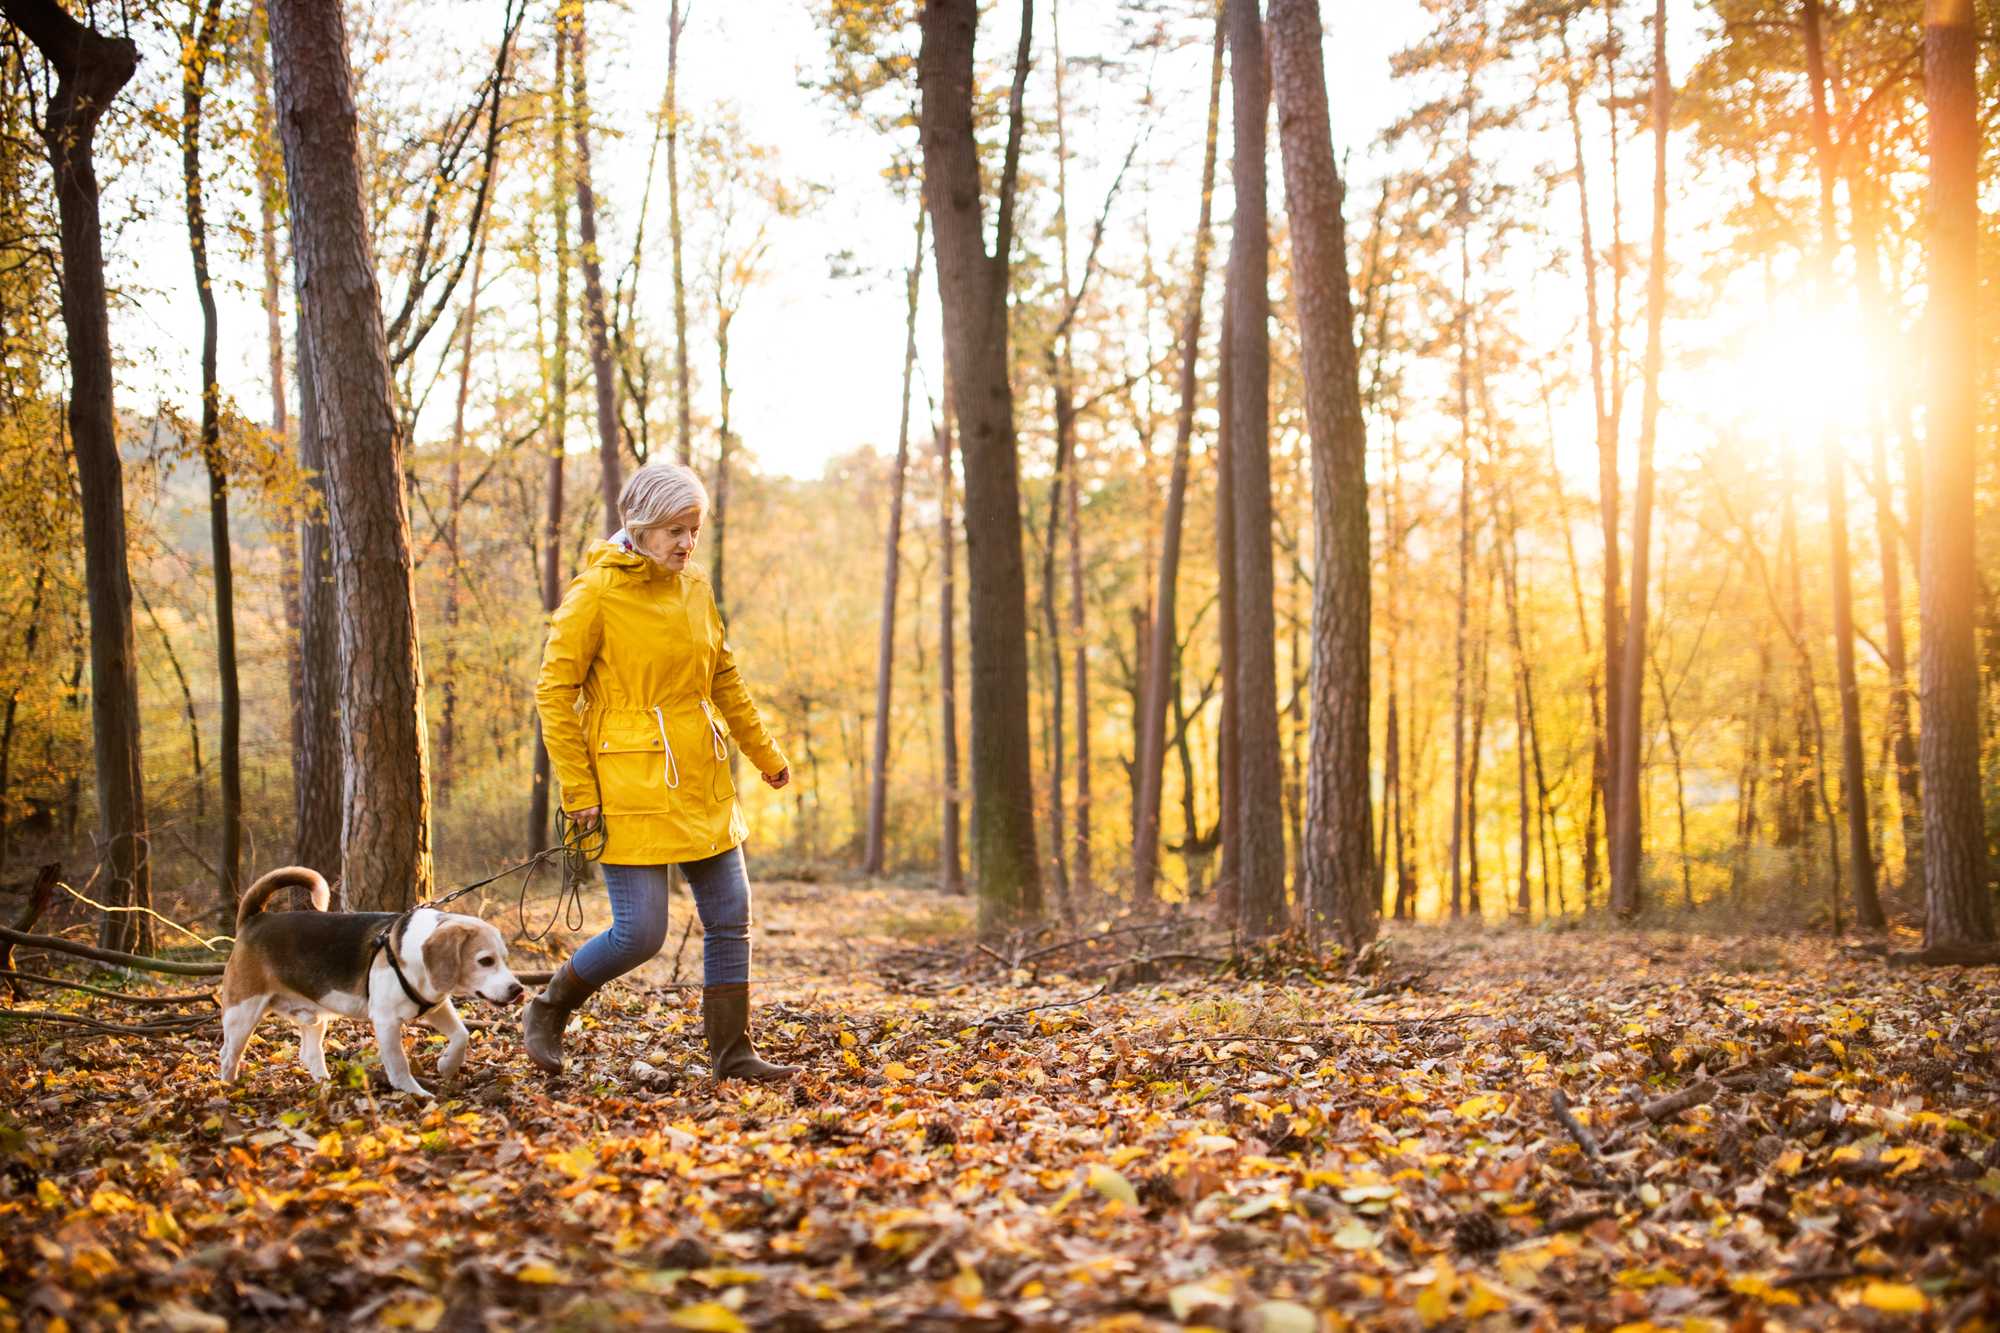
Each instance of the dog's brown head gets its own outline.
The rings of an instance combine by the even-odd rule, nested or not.
[[[446,914],[423,943],[424,964],[437,988],[449,995],[475,995],[497,1004],[513,1004],[522,998],[526,989],[508,968],[505,942],[493,926],[479,918],[461,914]]]

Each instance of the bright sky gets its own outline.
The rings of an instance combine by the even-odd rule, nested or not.
[[[911,213],[881,179],[893,148],[799,84],[825,62],[812,5],[792,0],[696,0],[683,45],[682,103],[692,121],[730,104],[748,136],[775,148],[777,173],[830,187],[819,209],[774,230],[765,283],[746,298],[732,335],[733,425],[764,470],[815,477],[828,459],[862,445],[895,446]],[[1181,32],[1187,43],[1155,58],[1136,52],[1120,5],[1064,0],[1073,249],[1079,257],[1112,175],[1135,133],[1147,132],[1106,234],[1107,262],[1136,256],[1148,213],[1157,263],[1184,263],[1192,223],[1209,58],[1207,24],[1192,19]],[[141,174],[111,175],[110,216],[125,218],[111,262],[127,298],[114,317],[114,335],[128,363],[120,379],[121,407],[144,412],[163,397],[188,408],[199,330],[177,197],[178,155],[157,138]],[[664,0],[590,7],[596,182],[603,211],[608,280],[629,250],[666,63]],[[1389,56],[1422,36],[1429,20],[1417,0],[1365,6],[1327,5],[1326,60],[1337,148],[1348,164],[1350,225],[1359,224],[1387,164],[1377,135],[1421,95],[1394,85]],[[362,70],[365,79],[465,101],[478,83],[500,23],[497,0],[456,0],[430,8],[352,0],[358,61],[376,50],[395,54]],[[1735,333],[1742,354],[1710,363],[1711,383],[1684,376],[1669,394],[1662,450],[1703,447],[1715,438],[1714,416],[1802,359]],[[269,410],[257,271],[223,247],[223,389],[256,417]],[[1559,346],[1580,312],[1580,285],[1568,265],[1544,265],[1547,240],[1519,247],[1515,272],[1479,276],[1515,292],[1520,332],[1538,347]],[[672,331],[662,154],[649,220],[642,315],[663,337]],[[1628,140],[1625,230],[1635,258],[1627,309],[1636,313],[1642,300],[1649,156],[1642,141]],[[716,414],[713,324],[692,295],[690,339],[698,417]],[[938,320],[933,279],[926,274],[919,325],[918,430],[938,378]],[[1046,124],[1053,114],[1049,0],[1039,4],[1029,112]],[[1015,38],[1013,5],[990,6],[978,37],[982,63],[1004,79]],[[1675,229],[1710,225],[1719,182],[1677,176]],[[1704,23],[1688,0],[1670,6],[1677,75],[1692,61]],[[589,448],[587,348],[573,324],[572,374],[579,396],[571,448]],[[522,286],[496,292],[496,318],[525,345],[531,317]],[[1550,239],[1571,247],[1573,197],[1563,185],[1550,196]],[[418,423],[420,437],[435,441],[448,426],[449,389],[438,390]],[[532,59],[546,63],[547,5],[536,5],[529,20]],[[1564,450],[1588,449],[1574,398],[1564,402]],[[425,344],[423,378],[447,355],[448,317]],[[488,359],[482,389],[498,377],[534,374],[531,362]],[[705,227],[704,200],[688,193],[683,204],[692,248]],[[1228,217],[1226,101],[1217,269]],[[1283,193],[1273,133],[1270,196],[1274,218],[1282,216]],[[1786,328],[1824,341],[1824,320],[1793,315]],[[1593,144],[1598,211],[1607,208],[1601,142]],[[161,79],[166,56],[152,47],[142,78]],[[1157,123],[1145,127],[1140,98],[1151,79]],[[1023,225],[1049,225],[1045,194]],[[417,37],[380,31],[390,20],[416,26]],[[243,181],[217,185],[245,208]],[[1720,348],[1731,341],[1709,329],[1697,339]],[[1088,56],[1112,62],[1109,73],[1089,66]],[[1579,480],[1593,469],[1577,457]]]

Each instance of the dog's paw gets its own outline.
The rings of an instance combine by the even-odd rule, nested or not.
[[[398,1084],[394,1086],[397,1091],[413,1096],[429,1099],[435,1099],[432,1091],[413,1079],[406,1084]]]

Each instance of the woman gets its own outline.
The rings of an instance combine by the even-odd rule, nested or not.
[[[774,1080],[797,1072],[759,1059],[748,1037],[750,893],[739,844],[748,835],[729,768],[727,742],[732,736],[772,789],[787,786],[790,771],[738,675],[707,577],[690,563],[709,497],[695,472],[674,464],[648,464],[632,474],[619,497],[623,530],[594,545],[552,620],[536,692],[543,735],[562,793],[562,807],[580,827],[604,826],[602,869],[613,912],[613,925],[578,949],[525,1011],[522,1034],[531,1060],[550,1073],[562,1070],[562,1032],[570,1014],[598,988],[656,956],[664,941],[668,921],[669,867],[678,864],[688,879],[704,930],[704,1026],[714,1076]]]

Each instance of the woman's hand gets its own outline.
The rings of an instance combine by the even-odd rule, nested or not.
[[[761,774],[762,780],[770,787],[775,790],[784,788],[789,782],[791,777],[788,765],[775,774]]]
[[[570,816],[571,821],[580,829],[589,830],[595,828],[599,821],[601,806],[594,805],[573,812]]]

